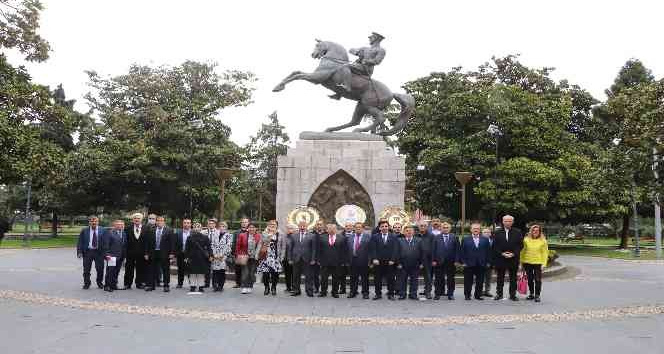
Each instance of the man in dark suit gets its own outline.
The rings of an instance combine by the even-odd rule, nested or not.
[[[10,226],[9,221],[4,216],[0,215],[0,243],[1,245],[3,238],[4,240],[5,234],[8,230],[9,232]]]
[[[389,223],[383,219],[378,225],[380,232],[372,236],[371,258],[375,271],[374,281],[375,293],[374,300],[382,299],[382,285],[385,280],[387,284],[388,294],[388,300],[394,300],[395,290],[395,265],[398,259],[399,247],[398,240],[393,234],[389,233]]]
[[[122,220],[114,220],[112,228],[105,231],[102,241],[103,247],[102,247],[105,260],[107,264],[104,290],[110,292],[117,290],[117,283],[119,271],[121,267],[126,245],[124,239],[124,226]],[[115,265],[110,265],[114,258]]]
[[[156,227],[150,228],[150,232],[145,235],[142,240],[144,257],[147,265],[147,274],[146,279],[147,285],[145,291],[154,291],[155,285],[158,282],[160,271],[163,276],[163,292],[170,292],[170,260],[175,257],[175,240],[171,229],[165,225],[165,218],[159,215],[156,219]]]
[[[318,243],[320,236],[326,233],[326,227],[324,219],[319,219],[316,223],[312,232],[316,235],[315,240],[315,246],[318,250]],[[312,268],[313,274],[314,289],[314,293],[319,293],[320,289],[320,266],[317,262]]]
[[[495,300],[501,300],[503,296],[505,272],[509,272],[510,281],[509,288],[510,300],[515,301],[519,301],[516,295],[517,285],[517,272],[519,264],[520,251],[523,247],[523,236],[520,230],[513,227],[514,219],[511,215],[505,215],[502,219],[502,223],[503,227],[495,232],[493,247],[493,261],[496,272],[497,279],[496,284],[496,293]]]
[[[451,227],[450,223],[445,222],[440,225],[440,230],[435,228],[432,230],[433,238],[432,265],[434,266],[435,278],[435,294],[434,299],[439,300],[441,296],[446,295],[449,300],[454,300],[455,282],[455,273],[456,269],[455,264],[458,260],[459,241],[456,235],[450,233]]]
[[[235,258],[236,246],[237,239],[239,235],[244,233],[248,233],[248,227],[250,223],[250,219],[245,217],[241,219],[240,229],[236,231],[233,235],[233,241],[231,249],[231,254],[233,258]],[[235,284],[232,288],[241,288],[241,278],[242,266],[235,264],[234,267]]]
[[[182,288],[186,271],[186,266],[184,261],[185,257],[185,248],[186,242],[190,235],[192,235],[192,224],[191,219],[185,218],[182,222],[182,228],[176,232],[175,241],[176,258],[177,268],[177,284],[176,288]]]
[[[464,238],[461,244],[459,258],[464,267],[464,294],[466,300],[471,300],[471,295],[474,282],[475,286],[474,298],[478,300],[482,300],[483,278],[487,266],[490,253],[489,241],[480,235],[480,231],[481,227],[479,223],[473,223],[471,226],[471,235]]]
[[[303,272],[305,277],[305,289],[307,296],[312,297],[314,293],[313,276],[312,268],[316,262],[316,248],[315,235],[307,231],[308,223],[305,221],[301,221],[298,226],[299,231],[291,236],[291,241],[288,245],[287,252],[287,257],[293,268],[293,292],[290,296],[297,296],[301,295],[301,279]]]
[[[418,223],[418,231],[415,237],[421,240],[422,254],[422,259],[423,267],[422,272],[424,280],[424,294],[427,300],[432,298],[433,270],[432,266],[433,258],[433,236],[428,229],[428,224],[425,220]]]
[[[336,224],[328,224],[326,228],[326,233],[319,236],[318,243],[318,249],[316,255],[317,262],[321,267],[321,280],[320,278],[321,290],[318,297],[323,297],[327,296],[328,284],[328,278],[332,276],[332,283],[331,296],[338,299],[341,272],[341,268],[347,263],[348,249],[345,235],[338,232]]]
[[[103,252],[102,237],[104,230],[98,225],[99,219],[95,216],[89,217],[89,226],[82,229],[79,235],[77,246],[77,257],[83,259],[83,276],[84,282],[83,289],[89,289],[91,284],[91,270],[92,264],[94,261],[96,273],[96,284],[100,289],[104,287],[103,283],[104,269],[104,257]]]
[[[354,225],[354,232],[347,240],[349,252],[350,278],[350,292],[348,298],[353,298],[357,296],[358,292],[358,284],[361,277],[361,288],[363,299],[369,299],[369,262],[370,264],[369,254],[371,246],[371,236],[364,233],[364,224],[359,222]]]
[[[124,279],[124,286],[123,290],[131,289],[132,284],[135,279],[136,288],[140,289],[144,288],[146,280],[146,271],[142,240],[145,234],[149,233],[149,228],[142,224],[143,217],[141,213],[136,213],[132,215],[132,224],[126,228],[125,233],[127,240],[127,249]]]
[[[346,294],[347,277],[350,272],[350,266],[351,265],[347,264],[341,268],[340,273],[340,289],[339,294]],[[347,222],[344,226],[343,234],[348,242],[353,236],[354,232],[354,224],[351,222]],[[350,258],[347,259],[350,260]]]
[[[404,229],[403,237],[399,239],[399,256],[398,260],[399,280],[400,300],[406,299],[407,291],[409,286],[408,297],[413,300],[417,300],[418,277],[422,264],[423,256],[421,240],[417,238],[413,237],[414,233],[414,228],[408,224]]]

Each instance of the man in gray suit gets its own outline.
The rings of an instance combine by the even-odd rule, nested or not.
[[[313,268],[316,263],[316,235],[307,231],[307,222],[301,221],[298,226],[299,232],[292,235],[291,241],[287,248],[287,257],[290,263],[293,267],[293,292],[290,296],[297,296],[301,295],[301,278],[303,272],[305,276],[305,290],[308,297],[313,297],[314,288],[313,277]]]
[[[124,223],[120,220],[115,220],[113,223],[113,228],[108,230],[104,233],[102,241],[104,258],[107,264],[104,290],[110,292],[117,290],[117,282],[118,276],[126,246],[124,232]],[[115,265],[111,266],[109,263],[111,262],[112,258],[115,258]]]

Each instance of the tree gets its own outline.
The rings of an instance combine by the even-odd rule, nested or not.
[[[408,127],[398,137],[399,152],[406,154],[409,172],[409,185],[415,192],[419,207],[428,213],[458,216],[458,185],[454,178],[454,171],[471,171],[477,179],[469,185],[469,215],[491,220],[495,208],[498,214],[509,213],[517,216],[518,220],[554,220],[565,222],[600,219],[615,211],[610,201],[596,197],[600,187],[596,181],[602,170],[592,162],[602,152],[585,137],[592,122],[589,111],[595,100],[585,91],[564,81],[556,83],[549,76],[552,68],[532,69],[521,64],[514,55],[503,58],[494,58],[474,71],[464,72],[458,67],[447,73],[435,73],[407,84],[407,91],[416,97],[417,109]],[[502,133],[498,141],[500,161],[496,164],[495,147],[496,139],[486,131],[490,124],[498,125]],[[425,170],[417,172],[416,165],[425,165]]]
[[[50,44],[38,34],[40,14],[44,7],[39,0],[25,0],[21,1],[11,0],[0,0],[0,48],[16,49],[25,55],[25,60],[41,62],[49,58]]]
[[[33,83],[24,68],[14,68],[6,60],[5,55],[0,55],[0,148],[4,152],[0,158],[0,183],[7,184],[21,183],[29,179],[36,183],[54,178],[62,169],[65,158],[65,151],[60,143],[47,134],[49,127],[58,127],[59,136],[69,136],[74,132],[76,116],[62,106],[56,104],[48,88]]]
[[[638,59],[630,59],[619,71],[612,86],[606,92],[608,98],[606,102],[594,108],[593,113],[601,123],[596,131],[597,142],[606,148],[607,155],[607,172],[604,176],[610,190],[616,195],[622,196],[622,226],[620,248],[627,248],[628,242],[631,208],[631,203],[642,201],[652,198],[654,194],[659,192],[659,181],[654,181],[651,170],[653,149],[661,150],[661,139],[664,125],[664,111],[662,83],[656,82],[651,72]]]
[[[247,176],[251,186],[250,199],[245,201],[245,212],[253,209],[258,211],[257,219],[261,220],[265,218],[272,219],[276,217],[277,168],[277,160],[278,156],[286,154],[288,147],[289,138],[284,127],[279,122],[276,110],[268,116],[269,120],[267,124],[262,124],[256,136],[252,136],[249,144],[245,147],[246,161],[244,168],[247,172]]]
[[[124,211],[144,206],[152,211],[170,216],[189,215],[191,206],[200,214],[211,215],[218,205],[219,190],[215,173],[216,168],[240,166],[240,149],[229,140],[230,128],[217,118],[223,108],[249,104],[251,97],[253,77],[251,73],[230,70],[220,74],[215,71],[216,65],[189,61],[175,67],[153,67],[133,65],[127,74],[105,79],[95,72],[88,72],[92,90],[85,98],[102,123],[98,126],[91,125],[83,135],[70,167],[73,174],[79,176],[72,184],[72,189],[85,193],[86,204]]]

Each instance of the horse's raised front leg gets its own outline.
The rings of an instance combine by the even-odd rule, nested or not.
[[[286,78],[278,85],[272,91],[277,92],[283,90],[288,83],[296,80],[303,80],[308,81],[314,84],[321,84],[330,78],[329,77],[332,73],[328,70],[324,71],[316,71],[312,73],[294,72]]]
[[[341,130],[349,127],[356,126],[360,123],[363,117],[367,112],[365,108],[362,104],[358,103],[357,102],[353,116],[350,122],[339,126],[327,128],[325,131],[327,132],[331,132]]]
[[[375,130],[377,126],[378,126],[384,122],[386,118],[381,110],[375,107],[369,107],[368,106],[367,111],[370,115],[374,117],[372,124],[369,125],[365,127],[362,127],[354,129],[354,132],[365,132]]]
[[[293,77],[300,74],[304,73],[300,71],[294,71],[285,78],[271,91],[276,92],[282,91],[285,87],[286,84],[294,80]]]

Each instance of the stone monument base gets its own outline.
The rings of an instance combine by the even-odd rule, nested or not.
[[[392,206],[403,208],[405,188],[405,159],[395,154],[380,136],[360,133],[330,133],[302,132],[295,148],[289,148],[286,155],[278,158],[276,211],[279,222],[284,224],[290,211],[300,206],[310,206],[316,208],[325,221],[334,223],[336,210],[344,205],[351,204],[359,206],[366,212],[367,224],[373,227],[378,219],[378,215],[385,207]]]

